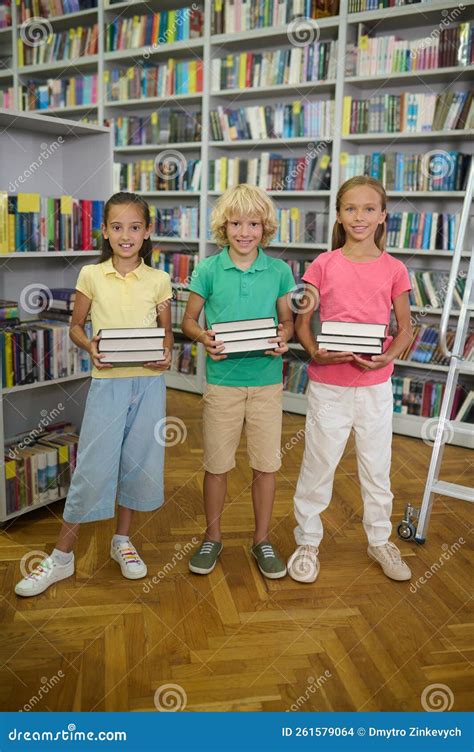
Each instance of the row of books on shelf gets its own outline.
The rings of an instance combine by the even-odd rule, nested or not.
[[[382,9],[398,7],[402,7],[414,4],[428,4],[432,0],[348,0],[348,13],[354,13],[363,12]]]
[[[472,156],[455,150],[437,150],[433,152],[423,153],[385,152],[372,152],[368,154],[350,154],[343,151],[340,156],[341,183],[357,175],[369,175],[381,181],[386,190],[404,191],[411,190],[419,191],[450,190],[460,191],[466,188]]]
[[[301,285],[302,279],[312,262],[311,260],[299,259],[285,259],[287,263],[290,267],[294,278],[297,285]]]
[[[140,160],[136,162],[124,163],[114,162],[113,169],[115,190],[136,191],[146,192],[151,191],[187,191],[191,193],[200,190],[201,180],[201,170],[202,164],[201,160],[187,160],[179,167],[174,159],[163,159],[158,162],[151,160]]]
[[[5,444],[6,513],[11,514],[39,504],[45,504],[66,497],[76,463],[79,437],[71,424],[52,424],[44,431],[36,429],[25,435],[21,441]]]
[[[288,104],[242,107],[238,109],[218,107],[210,112],[210,122],[212,139],[220,141],[238,141],[244,139],[255,140],[277,138],[307,137],[312,138],[329,138],[333,135],[334,109],[334,102],[329,100],[303,103],[299,100]]]
[[[97,7],[97,0],[23,0],[19,3],[21,23],[33,18],[53,18],[57,16],[65,15],[95,8]]]
[[[98,46],[99,28],[97,23],[90,27],[79,27],[49,34],[43,43],[34,45],[20,39],[18,45],[18,63],[19,67],[32,65],[51,64],[62,61],[74,61],[81,57],[92,56],[98,54]]]
[[[23,111],[44,110],[51,108],[63,108],[77,106],[98,104],[98,74],[62,79],[49,79],[45,82],[31,80],[21,87],[21,107]]]
[[[0,29],[11,27],[12,24],[11,5],[9,0],[1,4],[0,9]]]
[[[179,373],[190,375],[195,375],[197,367],[197,356],[198,348],[196,344],[189,342],[181,342],[173,344],[172,359],[170,370]]]
[[[14,325],[0,327],[0,350],[2,365],[2,388],[9,388],[20,385],[49,381],[55,379],[84,374],[90,372],[90,362],[88,354],[74,345],[69,337],[69,323],[57,320],[54,312],[42,314],[40,320],[21,323]],[[86,332],[88,337],[92,337],[92,330],[90,322],[86,322]]]
[[[300,17],[308,19],[314,19],[337,15],[339,7],[339,0],[256,0],[252,2],[248,0],[214,0],[211,19],[212,34],[233,33],[274,26],[283,26]]]
[[[0,107],[6,109],[15,109],[15,92],[14,87],[8,87],[0,90]]]
[[[95,250],[100,247],[101,237],[101,226],[104,202],[97,200],[76,199],[65,194],[59,198],[41,196],[37,193],[19,193],[14,195],[0,190],[0,253],[87,250]]]
[[[149,98],[201,93],[203,89],[203,61],[199,59],[186,60],[180,61],[171,58],[165,63],[143,67],[135,66],[125,69],[104,70],[104,79],[106,86],[106,95],[109,102],[133,99],[145,99]]]
[[[197,238],[199,235],[199,207],[193,207],[179,206],[175,208],[161,209],[153,206],[152,218],[155,228],[156,235],[162,237]]]
[[[439,34],[416,39],[402,40],[393,35],[375,37],[371,35],[364,24],[359,24],[357,44],[347,44],[345,61],[346,67],[345,72],[347,76],[367,76],[425,70],[431,70],[446,67],[471,65],[474,61],[474,27],[468,22],[452,26],[441,28]]]
[[[420,416],[428,418],[439,417],[445,389],[445,383],[437,381],[408,377],[393,376],[392,385],[394,404],[394,413]],[[467,409],[472,402],[473,392],[467,393],[461,385],[457,385],[455,392],[449,420],[465,422],[473,422],[472,414],[470,415]]]
[[[135,15],[131,17],[118,16],[107,25],[104,37],[105,51],[107,52],[159,45],[197,38],[202,36],[204,19],[203,9],[194,4],[193,6],[161,11],[144,15]]]
[[[397,212],[389,214],[386,221],[387,237],[387,246],[391,248],[402,248],[413,249],[453,251],[460,221],[460,214],[427,212]]]
[[[236,53],[220,58],[214,58],[211,63],[211,91],[219,91],[229,89],[244,89],[280,85],[295,84],[314,81],[332,80],[336,77],[337,41],[331,40],[311,43],[304,46],[293,46],[273,51]]]
[[[198,254],[188,254],[176,252],[172,253],[163,253],[157,248],[153,248],[151,263],[154,268],[159,269],[168,273],[173,283],[180,283],[187,284],[198,262]]]
[[[448,91],[440,94],[432,93],[422,93],[384,94],[363,99],[359,99],[344,95],[343,106],[343,119],[342,130],[343,136],[354,134],[368,134],[401,132],[412,133],[469,129],[474,128],[474,102],[472,92],[462,91]]]
[[[410,304],[419,307],[442,308],[444,303],[448,286],[449,275],[449,271],[417,271],[410,268],[409,273],[412,289],[410,293]],[[456,279],[453,294],[453,309],[459,309],[461,306],[465,288],[465,283],[466,279],[465,275],[460,273]]]
[[[135,116],[121,116],[108,120],[107,124],[114,130],[115,146],[120,147],[135,145],[158,144],[200,141],[202,128],[200,112],[189,112],[181,110],[164,108],[159,111],[154,111],[145,117]]]
[[[257,185],[265,190],[303,191],[329,190],[331,177],[331,159],[329,155],[324,153],[317,157],[308,156],[294,158],[282,157],[281,155],[268,152],[262,152],[259,157],[248,159],[224,157],[209,161],[209,190],[223,191],[240,183],[245,182]]]
[[[173,290],[173,298],[171,308],[172,326],[176,329],[180,327],[182,322],[187,303],[189,298],[190,292],[189,290],[180,288]]]
[[[305,210],[293,207],[289,209],[281,208],[276,209],[278,228],[273,242],[285,243],[289,244],[298,242],[311,243],[317,244],[326,242],[327,238],[329,220],[327,212]]]
[[[399,355],[398,359],[404,361],[428,364],[445,365],[449,365],[449,359],[444,356],[439,343],[439,329],[422,324],[413,326],[414,335],[411,342],[404,352]],[[470,361],[474,360],[474,332],[468,336],[465,345],[463,355],[464,359]],[[453,345],[456,334],[456,330],[448,330],[447,335],[447,346],[450,351]]]

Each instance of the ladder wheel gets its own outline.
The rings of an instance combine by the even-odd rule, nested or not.
[[[397,531],[399,537],[403,540],[412,540],[415,536],[415,529],[414,525],[410,522],[406,522],[402,521],[398,526]]]

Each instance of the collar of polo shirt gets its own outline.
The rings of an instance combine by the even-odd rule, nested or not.
[[[245,270],[239,269],[232,260],[229,255],[229,248],[227,245],[223,250],[221,254],[222,265],[225,270],[235,268],[239,271],[246,273],[264,270],[268,267],[268,263],[267,258],[260,246],[258,250],[258,255],[251,267]]]
[[[115,268],[112,261],[112,257],[106,261],[102,263],[102,267],[104,275],[110,274],[114,274],[118,277],[123,279],[124,278]],[[133,270],[129,272],[125,276],[129,274],[135,275],[138,279],[142,278],[145,270],[145,265],[142,257],[140,265]]]

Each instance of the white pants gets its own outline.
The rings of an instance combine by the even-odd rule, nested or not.
[[[305,431],[305,450],[294,500],[294,507],[297,524],[295,538],[298,545],[308,544],[318,547],[323,536],[323,528],[320,515],[328,506],[331,499],[335,470],[341,458],[352,427],[355,435],[358,470],[364,506],[363,525],[370,545],[377,546],[385,544],[391,535],[391,516],[393,495],[390,489],[390,475],[393,403],[391,380],[381,384],[364,387],[346,387],[310,382],[308,396],[308,409]]]

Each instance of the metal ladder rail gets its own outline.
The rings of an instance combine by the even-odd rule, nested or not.
[[[450,362],[431,459],[417,525],[415,540],[421,544],[425,541],[434,499],[436,493],[467,501],[474,502],[474,490],[469,487],[439,480],[439,475],[444,449],[445,437],[449,435],[449,418],[451,414],[455,391],[460,373],[474,373],[474,362],[463,361],[463,352],[469,325],[470,315],[474,308],[472,297],[474,289],[474,257],[472,248],[462,303],[452,353],[448,350],[446,341],[447,331],[452,306],[454,289],[459,272],[459,268],[473,195],[474,185],[474,155],[471,160],[471,165],[456,244],[454,252],[440,326],[440,346],[446,357],[450,357]],[[473,437],[474,447],[474,429],[466,423],[466,427],[457,427],[457,431]]]

